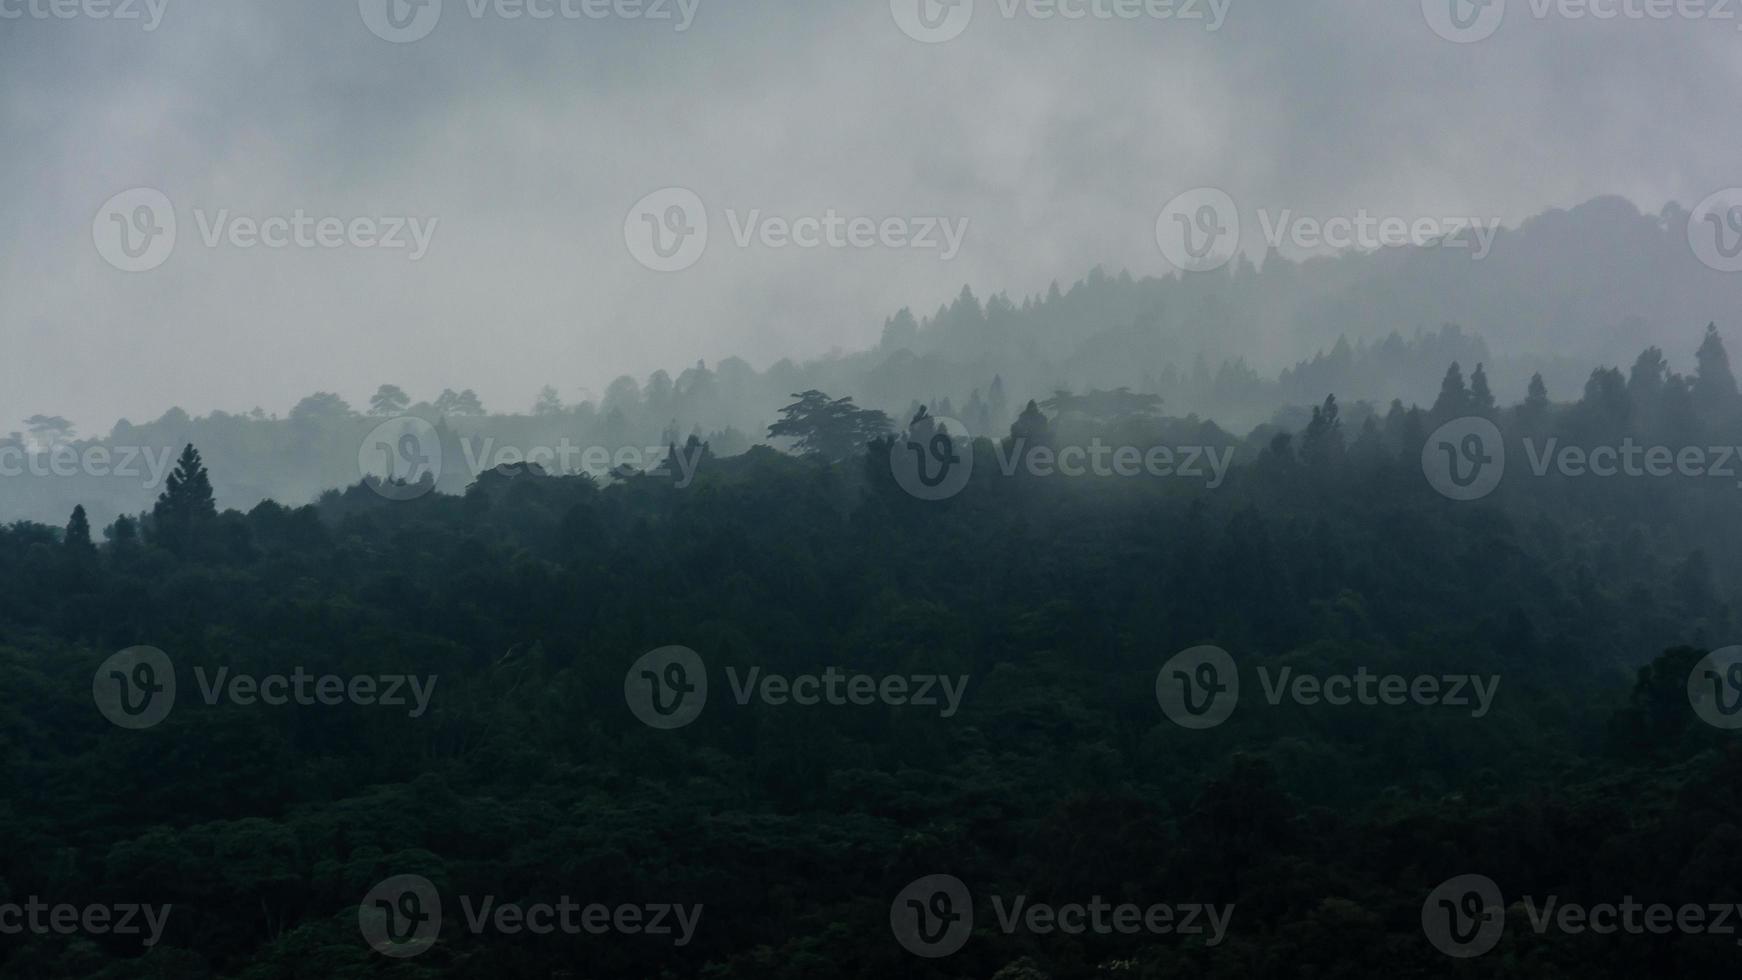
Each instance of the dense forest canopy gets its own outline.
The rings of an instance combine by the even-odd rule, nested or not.
[[[1480,364],[1448,364],[1430,404],[1323,399],[1241,437],[1128,387],[1005,397],[997,430],[960,431],[930,404],[896,417],[814,388],[773,400],[762,446],[667,431],[669,456],[590,475],[521,460],[418,486],[343,477],[311,504],[226,507],[227,478],[207,442],[180,448],[150,509],[94,523],[81,505],[62,526],[19,521],[0,531],[0,829],[0,899],[151,904],[151,932],[9,937],[5,976],[180,977],[227,976],[970,977],[1446,975],[1445,943],[1494,945],[1481,975],[1716,974],[1734,962],[1734,943],[1713,929],[1643,937],[1533,928],[1541,902],[1733,903],[1739,749],[1726,725],[1742,573],[1734,447],[1742,443],[1742,400],[1715,326],[1683,374],[1655,347],[1556,399],[1541,378],[1507,398]],[[1455,908],[1492,884],[1507,907],[1489,931],[1421,932],[1435,894]],[[367,417],[328,402],[288,421],[304,437],[417,409],[387,387]],[[977,909],[959,929],[889,930],[902,906]],[[482,408],[462,396],[437,415],[447,440]],[[660,411],[705,389],[700,367],[657,395]],[[539,910],[573,926],[533,937],[516,926]],[[1051,924],[1074,909],[1108,927],[1070,934]],[[526,416],[560,431],[569,409]],[[1711,676],[1717,701],[1689,691]]]

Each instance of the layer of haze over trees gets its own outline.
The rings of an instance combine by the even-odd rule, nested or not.
[[[1617,198],[1600,198],[1569,211],[1551,211],[1497,235],[1491,255],[1474,262],[1468,249],[1414,246],[1295,262],[1271,255],[1259,267],[1243,259],[1219,272],[1153,279],[1101,273],[1033,298],[978,297],[966,286],[956,300],[928,314],[902,310],[887,318],[875,348],[801,364],[783,360],[761,370],[738,358],[615,381],[598,396],[554,382],[519,406],[483,405],[470,391],[407,392],[390,383],[354,404],[332,393],[312,393],[285,414],[170,411],[157,420],[100,428],[49,405],[0,440],[0,461],[42,472],[57,444],[81,453],[95,445],[135,448],[162,464],[193,442],[213,465],[221,504],[246,509],[266,498],[296,503],[357,481],[359,444],[380,419],[407,412],[442,424],[447,451],[440,489],[457,494],[503,450],[573,447],[656,449],[696,436],[724,457],[758,444],[792,393],[818,389],[905,421],[920,403],[977,434],[1002,433],[1026,399],[1115,387],[1160,396],[1168,415],[1204,417],[1241,436],[1268,422],[1295,427],[1328,392],[1348,404],[1431,403],[1447,364],[1482,365],[1497,396],[1522,398],[1531,377],[1540,373],[1555,401],[1577,397],[1594,362],[1623,365],[1648,344],[1678,357],[1692,328],[1742,311],[1742,283],[1697,263],[1687,249],[1685,211],[1673,204],[1654,217]],[[75,498],[100,522],[146,509],[160,490],[141,460],[132,476],[76,474],[51,478],[0,478],[0,518],[57,521]]]

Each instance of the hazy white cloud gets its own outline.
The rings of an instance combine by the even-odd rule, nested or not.
[[[1160,205],[1191,186],[1218,185],[1246,207],[1314,214],[1485,215],[1511,222],[1608,192],[1628,196],[1647,212],[1742,182],[1732,154],[1741,124],[1718,107],[1739,80],[1735,22],[1538,19],[1518,0],[1490,39],[1458,45],[1435,36],[1417,3],[1233,1],[1218,32],[1183,21],[1003,18],[998,0],[980,0],[969,28],[947,44],[920,44],[898,30],[887,0],[815,4],[702,0],[688,31],[644,19],[473,19],[466,0],[448,0],[436,30],[415,44],[389,44],[367,31],[355,3],[170,2],[156,31],[116,21],[0,19],[0,411],[0,432],[36,411],[73,416],[87,433],[171,407],[282,410],[313,389],[335,390],[357,403],[384,380],[426,397],[443,387],[474,387],[490,405],[522,407],[542,383],[601,392],[611,377],[739,354],[756,364],[873,344],[884,316],[903,304],[930,311],[960,290],[1035,292],[1101,265],[1142,275],[1167,271],[1152,234]],[[967,218],[970,230],[957,258],[914,249],[738,248],[726,217],[754,211],[791,220],[832,210],[843,216]],[[390,249],[205,247],[195,212],[263,219],[301,210],[314,218],[392,216],[440,219],[423,260]],[[639,266],[623,243],[624,216],[642,195],[668,185],[693,189],[710,209],[710,246],[693,268],[664,275]],[[155,271],[127,275],[105,264],[92,243],[91,220],[111,195],[138,185],[162,189],[178,209],[177,250]]]

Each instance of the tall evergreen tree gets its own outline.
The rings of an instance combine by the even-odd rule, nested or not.
[[[1454,360],[1443,378],[1440,392],[1431,410],[1433,416],[1440,419],[1453,418],[1468,414],[1470,410],[1470,394],[1463,377],[1460,365]]]
[[[122,513],[106,531],[106,535],[114,549],[119,551],[132,549],[138,543],[138,525],[135,519]]]
[[[1540,372],[1533,374],[1529,384],[1526,397],[1518,410],[1519,421],[1526,427],[1532,429],[1540,428],[1547,420],[1550,412],[1550,403],[1545,383]]]
[[[1328,395],[1323,405],[1312,407],[1312,417],[1304,433],[1299,451],[1302,462],[1311,467],[1322,468],[1332,465],[1344,453],[1344,447],[1338,408],[1334,395]]]
[[[153,511],[153,524],[159,540],[173,551],[185,552],[196,538],[199,526],[216,517],[215,502],[209,476],[197,449],[190,443],[184,449],[167,481],[165,491],[159,496]]]
[[[1483,365],[1478,363],[1470,378],[1470,387],[1469,396],[1471,408],[1478,414],[1486,414],[1491,413],[1495,406],[1495,398],[1491,391]]]
[[[1016,420],[1012,423],[1009,436],[1005,442],[1007,446],[1013,446],[1022,451],[1032,447],[1049,445],[1051,440],[1051,423],[1034,400],[1030,399]]]
[[[85,508],[81,505],[76,505],[70,516],[69,522],[65,530],[64,543],[69,550],[89,551],[94,549],[91,527]]]
[[[1693,380],[1692,393],[1697,410],[1706,421],[1727,422],[1736,414],[1738,402],[1737,382],[1730,365],[1726,350],[1714,324],[1709,324],[1703,340],[1696,354],[1697,366]]]

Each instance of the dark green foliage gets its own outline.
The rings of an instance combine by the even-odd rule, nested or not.
[[[768,427],[769,438],[789,439],[797,452],[833,462],[845,459],[862,451],[867,444],[888,434],[893,426],[887,415],[880,411],[858,408],[851,397],[832,399],[821,391],[809,390],[790,396],[798,400],[781,409],[782,418]]]
[[[180,553],[192,549],[203,529],[216,517],[216,508],[210,479],[197,449],[190,443],[184,449],[166,483],[164,492],[159,496],[152,514],[152,526],[158,541],[171,550]]]
[[[1695,662],[1736,635],[1742,536],[1733,481],[1532,478],[1525,463],[1487,500],[1442,498],[1422,478],[1423,412],[1324,399],[1301,429],[1234,438],[1208,422],[1129,411],[1047,414],[1030,400],[1001,445],[979,433],[969,487],[941,504],[912,499],[894,483],[877,414],[807,391],[781,431],[815,452],[801,459],[760,447],[724,459],[685,439],[705,461],[686,488],[661,470],[601,483],[522,467],[487,471],[464,492],[393,502],[358,484],[309,504],[216,513],[200,454],[188,446],[141,540],[133,519],[116,520],[100,550],[74,546],[89,533],[16,523],[0,533],[0,899],[174,903],[162,946],[24,935],[0,948],[0,977],[200,977],[986,978],[1719,976],[1733,970],[1735,948],[1715,936],[1540,936],[1518,922],[1482,961],[1460,965],[1426,944],[1418,919],[1426,892],[1453,874],[1486,873],[1506,892],[1587,901],[1736,901],[1742,746],[1693,714],[1686,687]],[[1237,712],[1218,729],[1191,732],[1166,720],[1155,699],[1156,672],[1173,653],[1206,642],[1228,649],[1244,671],[1498,675],[1493,711],[1267,703],[1251,672]],[[474,935],[464,928],[458,895],[525,901],[701,902],[706,913],[689,947],[620,936]],[[1054,902],[1233,902],[1236,912],[1226,944],[1163,936],[1006,935],[993,925],[991,894]],[[959,715],[907,708],[737,704],[724,677],[756,667],[768,672],[942,673],[971,679]],[[1012,443],[1076,445],[1096,436],[1124,443],[1226,447],[1236,460],[1221,486],[1177,478],[1007,478],[997,460]],[[1523,408],[1492,410],[1506,436],[1684,439],[1668,376],[1662,386],[1595,381],[1583,403],[1553,407],[1537,384]],[[243,673],[434,674],[440,682],[423,717],[383,707],[205,703],[195,670]],[[945,961],[913,958],[889,934],[889,901],[910,880],[954,873],[985,903],[969,945]],[[437,948],[396,964],[364,946],[355,907],[373,883],[404,872],[428,876],[450,904]],[[638,655],[671,643],[694,648],[715,678],[707,709],[689,728],[660,732],[638,722],[624,701],[625,674]],[[93,672],[113,652],[145,643],[173,658],[181,691],[171,716],[143,732],[115,728],[92,705]],[[1712,444],[1738,441],[1734,415],[1701,430]]]

